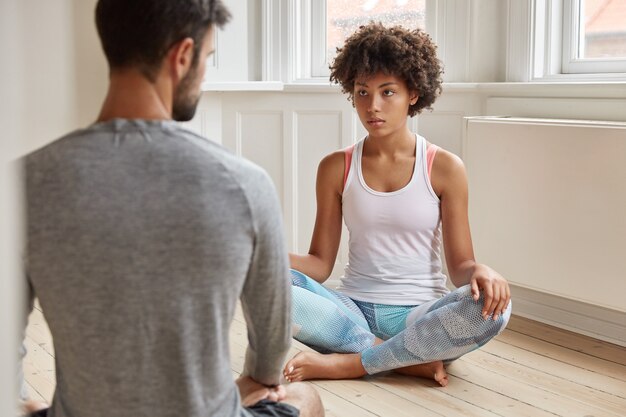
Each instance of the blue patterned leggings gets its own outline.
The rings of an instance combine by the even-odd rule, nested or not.
[[[361,361],[368,374],[419,364],[437,361],[451,361],[485,344],[505,328],[511,313],[511,303],[497,320],[482,318],[483,297],[476,301],[472,298],[469,285],[457,289],[439,299],[419,305],[402,306],[377,304],[353,300],[337,291],[329,289],[296,270],[291,270],[292,280],[294,338],[322,353],[361,353]],[[383,343],[374,346],[375,337],[382,339]]]

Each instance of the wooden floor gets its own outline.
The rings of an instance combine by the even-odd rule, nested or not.
[[[437,387],[428,381],[388,373],[356,380],[344,381],[313,381],[321,395],[328,416],[338,417],[469,416],[550,416],[585,417],[626,416],[626,348],[593,339],[517,317],[513,317],[506,331],[484,347],[463,357],[449,366],[450,382],[447,388]],[[51,338],[40,310],[36,308],[30,318],[26,343],[29,352],[24,364],[26,380],[34,399],[50,400],[55,387],[53,350]],[[231,327],[231,353],[233,376],[242,370],[246,339],[245,326],[240,313]],[[294,341],[292,354],[309,348]]]

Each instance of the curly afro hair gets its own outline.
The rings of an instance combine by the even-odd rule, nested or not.
[[[441,61],[437,58],[436,51],[437,47],[433,42],[428,34],[419,29],[410,30],[397,26],[387,28],[380,23],[371,23],[362,27],[348,38],[342,48],[337,48],[338,53],[331,66],[330,80],[341,85],[343,92],[349,94],[349,100],[354,101],[354,84],[356,79],[371,77],[380,72],[402,78],[406,83],[409,91],[418,91],[418,101],[409,107],[408,114],[412,116],[431,106],[441,92],[443,70]]]

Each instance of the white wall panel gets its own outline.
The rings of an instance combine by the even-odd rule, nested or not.
[[[364,132],[350,103],[340,94],[281,93],[271,92],[239,93],[221,93],[221,131],[223,145],[234,151],[238,150],[237,138],[255,134],[255,146],[265,147],[261,149],[252,148],[252,154],[246,153],[246,139],[242,139],[239,149],[243,149],[243,156],[251,159],[268,171],[275,181],[282,199],[286,237],[289,250],[299,253],[307,253],[315,219],[316,209],[315,185],[317,168],[322,158],[332,152],[347,146],[360,138]],[[337,266],[332,276],[339,277],[347,258],[346,232],[345,228],[337,259]],[[207,108],[207,112],[213,114],[219,111]],[[266,129],[260,137],[257,132]]]
[[[541,118],[557,118],[614,121],[626,121],[626,97],[619,99],[567,98],[531,98],[509,97],[491,97],[486,100],[486,115],[504,115],[520,117]]]
[[[460,156],[462,155],[462,132],[465,114],[461,112],[448,112],[444,111],[442,112],[426,113],[419,116],[418,121],[418,133],[429,141],[443,148]]]
[[[237,113],[237,128],[235,148],[236,153],[264,167],[272,179],[283,207],[285,206],[284,181],[285,170],[284,163],[284,149],[282,112],[276,111],[269,111],[265,112],[247,112]]]
[[[475,118],[467,121],[465,158],[470,185],[470,216],[476,255],[480,261],[488,263],[508,278],[512,288],[514,312],[519,315],[626,346],[626,304],[624,300],[626,259],[623,255],[626,237],[626,123],[563,121],[545,119]]]
[[[626,259],[623,255],[626,239],[626,123],[595,123],[525,119],[477,119],[468,120],[466,160],[471,190],[470,214],[477,257],[503,273],[511,282],[523,287],[625,312],[626,281],[623,273],[626,269]]]
[[[342,112],[334,111],[324,112],[302,111],[294,114],[295,122],[293,127],[298,139],[297,143],[296,160],[297,189],[295,226],[298,238],[294,250],[300,253],[304,253],[308,250],[315,220],[316,204],[315,187],[317,168],[322,158],[328,154],[342,147]]]
[[[222,143],[222,128],[223,124],[222,117],[222,106],[221,93],[213,92],[203,94],[197,108],[195,116],[191,121],[182,123],[183,126],[197,133],[218,143]]]

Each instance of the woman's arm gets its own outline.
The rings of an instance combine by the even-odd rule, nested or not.
[[[317,206],[316,219],[308,255],[289,254],[291,267],[322,283],[330,276],[335,262],[341,237],[342,217],[342,208],[341,201],[343,189],[344,161],[344,151],[337,151],[325,157],[319,164],[317,175],[316,190]]]
[[[468,190],[466,172],[462,160],[455,155],[444,150],[438,150],[433,163],[431,178],[433,188],[441,200],[441,209],[443,240],[448,270],[451,280],[457,288],[470,283],[474,300],[479,298],[479,289],[484,295],[483,317],[493,314],[494,319],[498,318],[506,308],[510,300],[510,289],[507,281],[498,273],[486,265],[480,264],[475,261],[470,231],[468,215]]]

